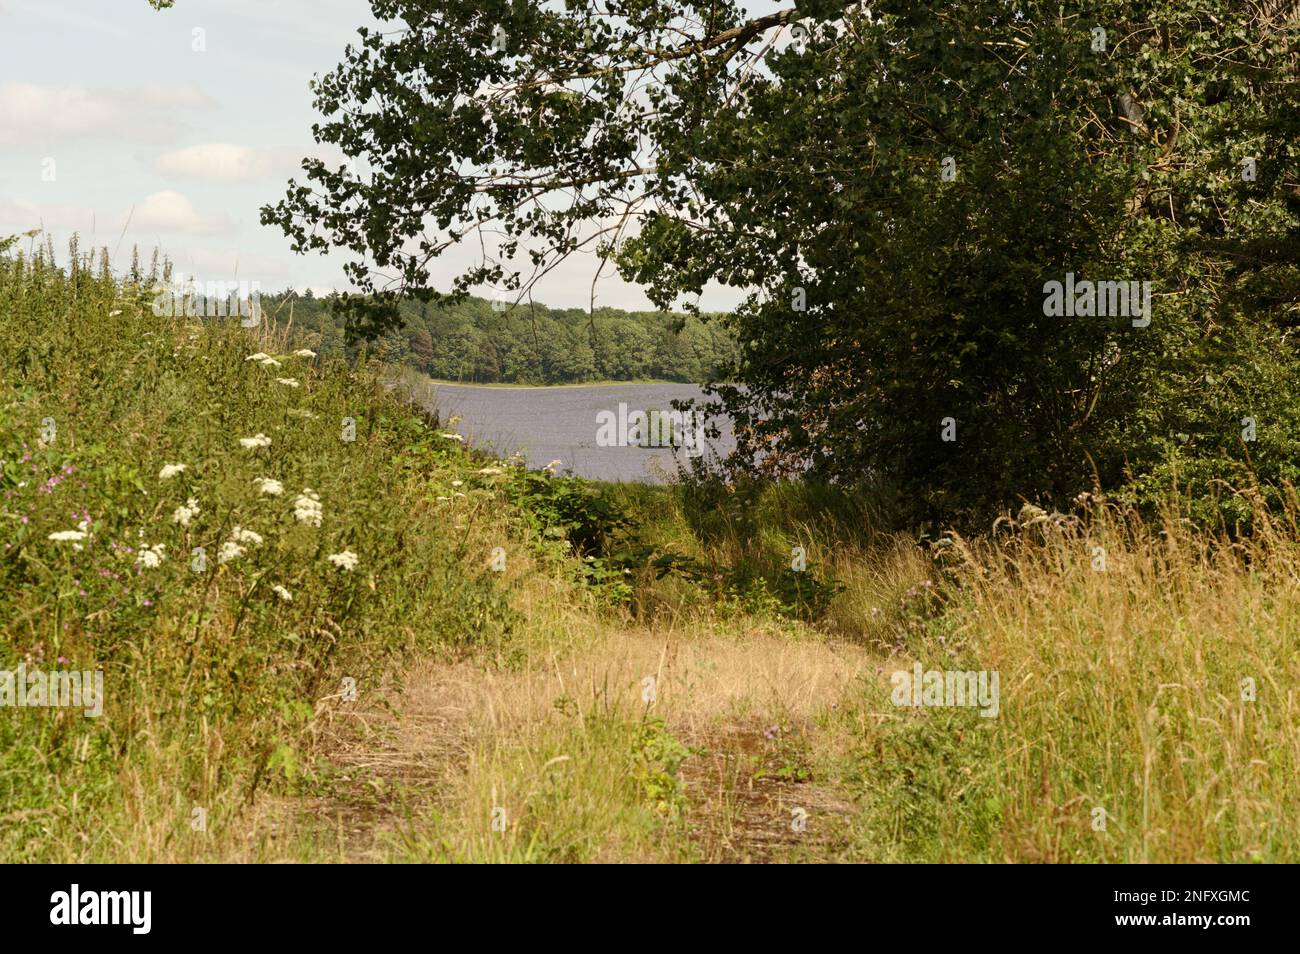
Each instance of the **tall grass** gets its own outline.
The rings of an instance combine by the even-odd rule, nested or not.
[[[498,641],[511,620],[504,591],[466,541],[481,512],[466,508],[449,518],[450,481],[469,466],[463,450],[386,393],[365,366],[320,365],[310,354],[293,354],[285,338],[220,320],[155,316],[148,281],[118,281],[74,251],[68,266],[56,267],[48,252],[0,260],[0,365],[5,371],[0,411],[4,536],[0,567],[0,668],[104,670],[106,700],[101,719],[58,708],[0,709],[0,833],[6,860],[152,860],[223,856],[247,841],[247,810],[260,790],[293,784],[324,713],[374,689],[395,660],[418,650]],[[299,497],[320,501],[320,525],[301,509]],[[268,436],[270,446],[245,448],[240,439]],[[85,533],[80,540],[50,540],[61,530]],[[187,523],[176,516],[191,500],[196,511]],[[345,418],[355,423],[355,440],[344,440]],[[140,555],[159,546],[160,565]]]
[[[855,857],[874,860],[1017,861],[1294,861],[1300,857],[1300,697],[1300,546],[1295,498],[1281,515],[1254,505],[1253,535],[1240,539],[1194,527],[1178,500],[1155,522],[1133,510],[1094,500],[1069,517],[1028,508],[1015,521],[1004,517],[984,538],[874,533],[863,510],[847,521],[838,493],[795,484],[756,488],[749,500],[715,488],[711,513],[698,513],[701,488],[631,491],[627,498],[660,528],[659,544],[689,552],[698,560],[776,593],[794,572],[783,561],[793,545],[807,548],[807,569],[835,594],[817,613],[796,601],[774,601],[769,610],[807,621],[831,638],[857,641],[879,656],[879,669],[823,720],[823,773],[838,779],[857,800]],[[987,719],[971,709],[895,707],[888,676],[920,661],[925,669],[999,672],[1001,712]],[[670,615],[683,609],[670,584],[655,583],[663,593],[640,598]]]
[[[65,708],[0,708],[0,840],[3,860],[146,861],[354,857],[344,834],[286,824],[308,799],[365,776],[378,856],[401,860],[713,860],[758,857],[970,861],[1296,861],[1299,857],[1300,538],[1295,497],[1280,514],[1255,507],[1249,538],[1196,529],[1177,500],[1158,520],[1094,499],[1070,517],[1028,509],[979,537],[886,531],[876,496],[805,483],[604,487],[475,458],[436,421],[410,409],[375,369],[295,353],[287,324],[247,330],[233,321],[155,316],[151,286],[166,275],[115,277],[76,253],[60,268],[45,251],[0,259],[0,486],[5,539],[0,555],[0,668],[104,670],[107,701],[100,719]],[[890,673],[922,667],[999,672],[1000,711],[893,705]],[[362,772],[329,747],[343,737],[360,739]],[[789,806],[810,808],[813,838],[789,831]],[[411,683],[396,713],[384,709],[403,677]],[[413,765],[427,773],[383,804]],[[382,744],[365,733],[374,723],[399,738]],[[506,571],[493,572],[495,547],[508,551]],[[656,676],[654,701],[640,695],[647,674]]]

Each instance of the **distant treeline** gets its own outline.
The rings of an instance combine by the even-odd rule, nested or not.
[[[431,304],[413,300],[402,303],[403,325],[365,346],[346,343],[342,317],[331,306],[331,298],[282,293],[262,297],[262,310],[283,326],[292,314],[293,327],[317,352],[354,357],[362,347],[390,362],[406,364],[434,378],[473,383],[560,384],[608,380],[663,380],[698,383],[715,378],[716,369],[735,354],[734,341],[720,323],[664,312],[630,312],[601,307],[592,313],[579,309],[554,309],[541,305],[523,304],[498,312],[488,300],[472,298],[457,304]],[[685,319],[681,331],[674,331],[675,322]]]

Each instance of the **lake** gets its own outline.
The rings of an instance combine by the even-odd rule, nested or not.
[[[621,425],[633,411],[669,411],[673,400],[701,399],[704,395],[698,386],[686,384],[626,384],[527,388],[460,385],[427,382],[420,386],[421,403],[437,411],[444,422],[456,415],[461,420],[448,428],[462,434],[469,445],[490,450],[501,458],[522,451],[530,468],[540,468],[557,459],[562,462],[560,469],[594,480],[661,483],[676,473],[674,454],[685,457],[682,450],[669,447],[601,446],[618,440]],[[721,436],[717,441],[700,441],[708,456],[714,450],[725,456],[736,447],[731,429],[719,421]]]

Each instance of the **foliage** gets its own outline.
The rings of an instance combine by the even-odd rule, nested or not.
[[[371,289],[370,261],[410,290],[428,291],[431,259],[492,226],[506,237],[452,283],[453,296],[488,283],[524,295],[535,277],[578,248],[597,247],[662,307],[695,297],[712,281],[752,292],[727,323],[741,349],[713,406],[734,416],[740,442],[734,465],[848,483],[866,476],[897,486],[904,516],[986,523],[990,513],[1024,499],[1060,507],[1083,491],[1128,489],[1151,504],[1178,479],[1203,502],[1220,482],[1278,485],[1293,475],[1300,407],[1293,329],[1300,292],[1300,196],[1294,176],[1297,123],[1295,4],[1093,0],[1067,7],[1052,0],[887,0],[867,6],[825,0],[752,17],[736,4],[669,0],[615,2],[599,17],[581,3],[374,0],[374,13],[405,28],[362,35],[342,64],[315,84],[319,139],[371,164],[366,178],[307,159],[306,180],[262,212],[303,250],[348,249],[352,279]],[[1063,317],[1044,313],[1045,284],[1072,274],[1081,280],[1151,282],[1151,323],[1134,326],[1129,315]],[[1243,417],[1258,422],[1256,441],[1242,441]],[[806,39],[789,42],[796,20]]]
[[[593,314],[577,309],[552,309],[540,304],[499,310],[480,298],[432,304],[411,300],[396,304],[395,322],[367,342],[347,327],[345,297],[335,294],[325,297],[286,293],[263,297],[263,307],[282,327],[294,329],[305,343],[324,355],[354,358],[367,350],[389,362],[405,364],[437,379],[471,383],[563,384],[610,380],[663,380],[695,382],[711,379],[718,368],[735,357],[735,345],[722,327],[691,316],[597,308]]]

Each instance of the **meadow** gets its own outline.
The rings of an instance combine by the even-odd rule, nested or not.
[[[1266,510],[1250,487],[1235,492],[1255,515],[1248,538],[1194,526],[1177,496],[1157,515],[1085,494],[1071,513],[990,514],[985,533],[888,529],[870,494],[795,482],[601,484],[478,453],[447,419],[409,405],[384,384],[384,367],[312,355],[283,314],[274,329],[153,313],[155,275],[116,276],[92,256],[12,251],[0,261],[4,545],[0,560],[0,669],[103,670],[106,698],[98,719],[69,708],[0,708],[0,859],[7,861],[650,861],[1293,862],[1299,859],[1300,501]],[[1001,699],[995,719],[972,708],[895,705],[890,676],[914,667],[999,672]]]

